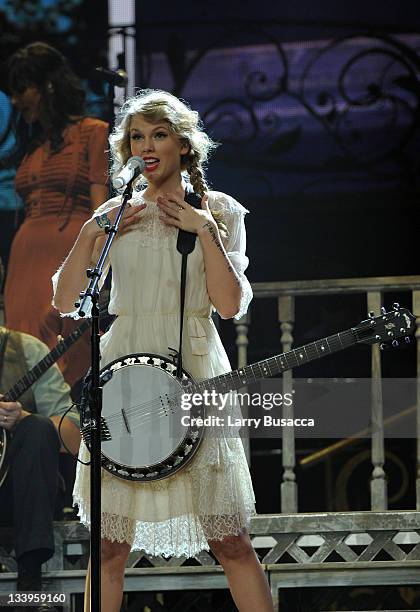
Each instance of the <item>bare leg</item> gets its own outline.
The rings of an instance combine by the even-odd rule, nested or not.
[[[237,536],[229,536],[220,541],[213,540],[209,542],[210,547],[224,569],[229,585],[232,596],[239,612],[274,612],[273,602],[266,577],[253,548],[248,533]]]
[[[90,558],[89,560],[85,583],[84,605],[84,612],[90,612]]]
[[[131,548],[129,544],[125,543],[113,542],[107,539],[102,539],[101,544],[101,612],[120,612],[123,594],[124,574],[126,562]],[[90,612],[90,563],[86,580],[85,603],[85,612]]]
[[[126,563],[132,546],[127,543],[112,542],[106,539],[102,539],[101,550],[101,612],[120,612],[123,594],[124,574]]]

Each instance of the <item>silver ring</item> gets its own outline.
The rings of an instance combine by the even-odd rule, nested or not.
[[[6,422],[7,421],[7,417],[5,414],[3,417],[3,421]]]
[[[111,227],[112,223],[107,214],[108,213],[104,213],[96,216],[95,219],[98,225],[101,229],[105,229],[107,227]]]

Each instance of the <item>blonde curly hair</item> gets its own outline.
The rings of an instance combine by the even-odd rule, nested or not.
[[[142,115],[146,121],[152,123],[165,122],[170,130],[180,139],[181,143],[189,146],[189,152],[181,156],[181,170],[184,177],[189,179],[194,191],[202,196],[207,192],[209,188],[205,178],[204,166],[210,154],[218,145],[205,133],[198,113],[190,108],[187,103],[165,91],[153,89],[144,89],[138,91],[136,95],[128,98],[121,108],[113,131],[109,139],[112,163],[111,168],[111,175],[117,174],[131,156],[129,132],[132,117],[138,114]],[[136,188],[147,186],[147,180],[141,175],[136,182]]]

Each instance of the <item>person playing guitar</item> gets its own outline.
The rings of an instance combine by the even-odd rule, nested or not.
[[[0,480],[0,526],[14,525],[14,546],[18,569],[17,591],[42,591],[41,565],[54,554],[53,520],[58,480],[58,466],[59,452],[66,449],[61,445],[58,429],[61,418],[71,404],[70,389],[57,366],[53,365],[20,397],[20,401],[6,401],[3,394],[30,369],[37,366],[48,352],[47,346],[35,337],[0,326],[0,465],[3,476]],[[60,429],[60,435],[69,452],[77,453],[80,441],[78,413],[72,410],[63,419]],[[0,261],[0,287],[3,274],[2,266]],[[5,464],[6,460],[8,468],[6,473]]]

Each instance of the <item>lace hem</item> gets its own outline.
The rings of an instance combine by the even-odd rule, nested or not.
[[[247,313],[249,305],[253,297],[253,292],[250,283],[243,273],[238,273],[240,278],[241,286],[241,297],[239,311],[234,317],[235,320],[238,320],[243,317]]]
[[[74,311],[63,313],[64,312],[59,312],[61,318],[65,318],[69,317],[75,320],[78,320],[91,317],[92,307],[92,302],[90,299],[85,308],[85,317],[79,316],[79,309],[75,309]],[[55,297],[56,289],[58,284],[58,280],[61,269],[61,266],[51,279],[53,288],[53,298],[51,302],[52,306],[58,310],[55,304],[54,295]],[[101,280],[106,277],[107,271],[104,271],[99,284],[99,288],[101,288],[103,284],[104,280]]]
[[[200,517],[188,516],[179,517],[160,523],[150,523],[139,521],[109,513],[101,513],[101,536],[110,540],[129,544],[132,550],[140,550],[149,555],[166,557],[182,557],[191,558],[197,555],[203,550],[210,550],[208,540],[214,540],[222,541],[225,537],[239,535],[249,528],[250,517],[232,516],[204,516]],[[80,510],[81,522],[90,528],[90,522],[87,514]]]
[[[159,556],[194,556],[202,550],[208,550],[208,540],[221,540],[227,536],[238,535],[248,528],[250,519],[255,513],[255,500],[248,468],[241,441],[235,438],[223,442],[210,439],[204,440],[190,467],[167,479],[148,484],[128,483],[103,471],[102,478],[102,535],[110,540],[129,543],[133,550],[143,550],[149,554]],[[90,526],[90,506],[89,469],[78,463],[74,493],[74,502],[78,505],[80,519],[85,525]],[[83,443],[79,454],[84,461],[89,453]]]
[[[55,273],[51,279],[52,283],[53,291],[53,298],[51,302],[51,305],[58,310],[54,298],[58,284],[58,280],[61,270],[61,266]],[[78,313],[78,309],[67,313],[60,312],[60,317],[63,318],[69,317],[75,320],[79,320],[81,318]],[[86,315],[88,317],[92,316],[91,315],[92,304],[89,304]]]
[[[250,211],[247,209],[236,200],[232,197],[222,192],[214,191],[209,192],[209,206],[211,210],[223,211],[229,214],[240,214],[244,216]]]

